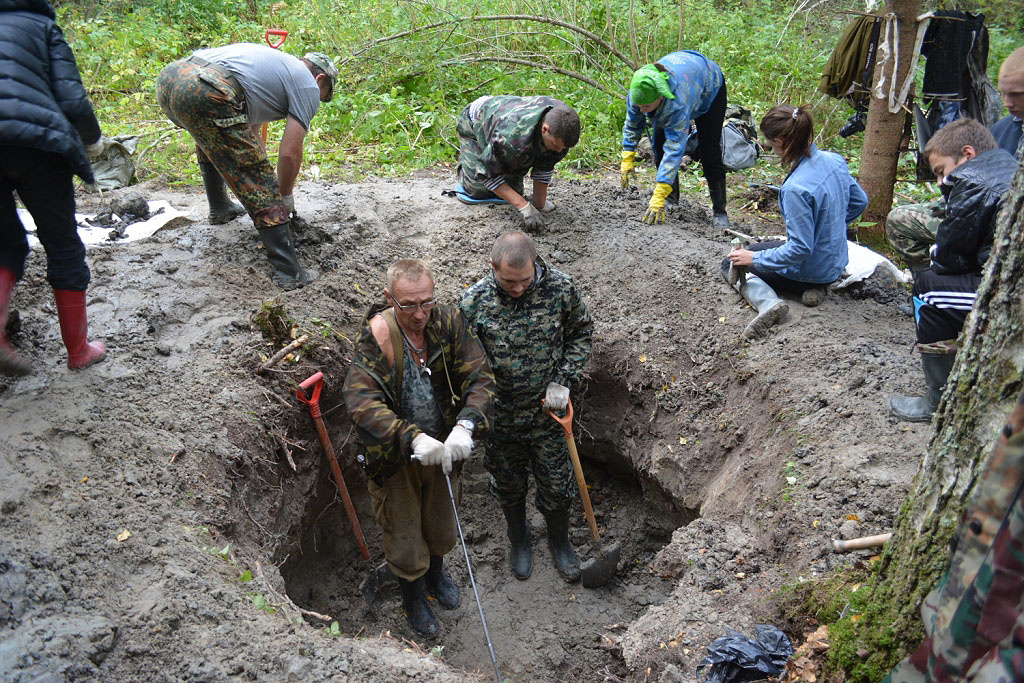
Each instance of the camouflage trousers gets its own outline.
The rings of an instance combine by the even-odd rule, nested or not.
[[[906,262],[908,267],[913,268],[927,266],[930,262],[929,250],[935,242],[937,228],[945,214],[945,200],[941,199],[921,204],[910,204],[897,207],[891,210],[886,220],[885,228],[887,240],[893,248]]]
[[[496,196],[476,177],[484,172],[484,149],[480,147],[472,128],[469,117],[469,105],[457,116],[456,127],[460,144],[459,159],[457,167],[457,177],[465,193],[471,197],[478,199],[488,199]],[[524,176],[511,174],[505,176],[505,182],[520,195],[524,195]]]
[[[188,131],[195,140],[198,160],[211,162],[244,206],[258,229],[276,226],[288,222],[288,213],[282,200],[275,172],[268,160],[264,146],[249,124],[244,95],[236,92],[232,82],[216,67],[203,65],[184,59],[170,63],[159,74],[156,85],[156,96],[162,110],[174,124]]]
[[[532,471],[537,487],[535,507],[544,514],[560,513],[568,510],[578,492],[566,443],[560,427],[545,414],[544,418],[551,424],[535,424],[518,432],[510,434],[494,433],[485,448],[484,465],[491,475],[490,488],[492,493],[503,507],[525,501],[529,486],[529,476]]]

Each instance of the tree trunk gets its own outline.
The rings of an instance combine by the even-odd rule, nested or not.
[[[871,665],[847,680],[878,679],[878,671],[885,671],[922,641],[923,631],[918,610],[921,603],[946,568],[949,541],[957,527],[962,509],[976,490],[990,491],[989,485],[997,486],[1004,473],[986,469],[987,458],[1021,388],[1024,369],[1024,300],[1019,288],[1020,273],[1024,272],[1024,164],[1020,164],[998,219],[994,246],[973,310],[960,337],[961,347],[937,412],[935,432],[911,491],[898,516],[893,537],[881,559],[861,620],[857,624],[857,644],[871,653],[867,660]]]
[[[859,182],[870,199],[862,220],[876,224],[863,228],[862,234],[880,236],[884,235],[884,220],[891,207],[901,140],[906,112],[902,108],[896,113],[890,113],[888,106],[888,95],[892,69],[892,58],[884,69],[875,69],[875,81],[885,77],[884,97],[880,99],[871,94],[861,155]],[[899,50],[892,55],[897,59],[897,95],[908,73],[917,31],[916,17],[920,14],[923,0],[887,0],[884,12],[896,15]],[[884,38],[884,25],[880,39]]]

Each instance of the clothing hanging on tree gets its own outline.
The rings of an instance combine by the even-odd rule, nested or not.
[[[952,10],[936,10],[933,15],[922,45],[921,52],[927,59],[921,96],[927,98],[944,98],[955,99],[961,96],[961,77],[967,67],[967,58],[975,44],[979,33],[984,29],[984,15]]]

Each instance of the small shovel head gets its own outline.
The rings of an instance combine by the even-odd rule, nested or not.
[[[603,585],[609,581],[616,573],[620,557],[621,546],[617,541],[606,546],[599,547],[596,556],[582,563],[581,570],[582,585],[587,588],[595,588]]]
[[[397,579],[391,571],[386,562],[372,569],[364,579],[360,585],[360,591],[365,602],[368,610],[375,612],[384,589],[390,584],[397,584]]]

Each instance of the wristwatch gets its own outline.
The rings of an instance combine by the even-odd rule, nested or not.
[[[457,426],[461,426],[465,429],[471,434],[473,433],[475,428],[475,424],[472,420],[463,418],[457,421]]]

